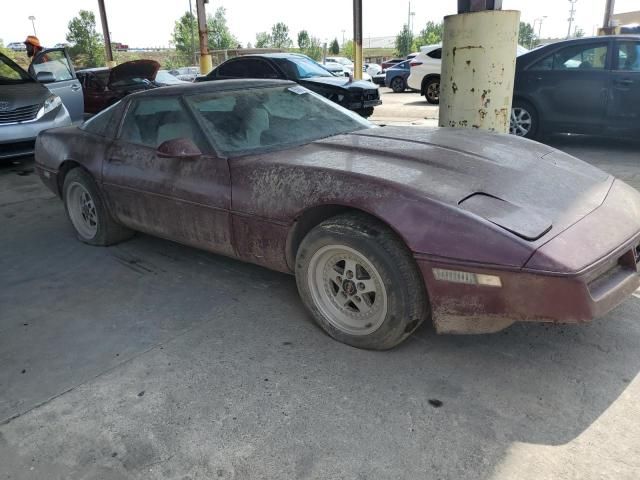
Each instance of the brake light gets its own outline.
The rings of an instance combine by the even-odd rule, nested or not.
[[[412,61],[410,64],[411,67],[413,67],[417,66],[422,65],[422,62],[416,61]]]

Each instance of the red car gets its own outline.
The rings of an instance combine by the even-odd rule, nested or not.
[[[359,348],[386,349],[398,344],[429,319],[439,333],[495,332],[517,321],[584,323],[611,310],[639,287],[640,192],[596,168],[548,146],[512,136],[470,130],[378,127],[295,83],[272,80],[229,80],[160,88],[131,95],[81,126],[48,130],[37,137],[36,167],[44,183],[63,199],[68,216],[81,241],[98,246],[122,242],[137,230],[295,275],[301,297],[317,323],[334,338]]]
[[[154,80],[160,67],[159,63],[153,60],[135,60],[120,64],[111,69],[104,67],[87,69],[76,71],[77,78],[80,80],[83,90],[85,113],[95,114],[120,100],[131,93],[156,87]]]

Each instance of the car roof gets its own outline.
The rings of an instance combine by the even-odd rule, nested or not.
[[[242,55],[239,57],[234,58],[253,58],[257,57],[268,58],[308,58],[307,56],[299,53],[278,52],[276,53],[264,53],[256,54]]]
[[[267,79],[230,79],[226,80],[219,80],[172,85],[143,91],[131,94],[130,97],[142,98],[146,97],[190,95],[223,91],[229,91],[249,89],[274,87],[278,86],[297,85],[295,82],[283,80]]]
[[[538,50],[544,48],[556,47],[564,45],[573,45],[585,43],[591,43],[600,40],[617,39],[626,40],[624,39],[640,40],[640,35],[634,34],[622,34],[620,35],[594,36],[562,40],[562,41],[547,44],[540,48],[534,50]]]

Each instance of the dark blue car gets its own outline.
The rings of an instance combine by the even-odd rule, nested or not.
[[[386,70],[385,85],[397,93],[403,92],[407,87],[407,79],[410,74],[410,59],[397,64]]]

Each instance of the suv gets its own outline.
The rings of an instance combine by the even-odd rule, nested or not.
[[[439,104],[440,77],[441,71],[442,45],[439,44],[421,47],[421,52],[411,60],[411,71],[407,82],[410,89],[417,91],[424,95],[428,103],[433,104]]]

